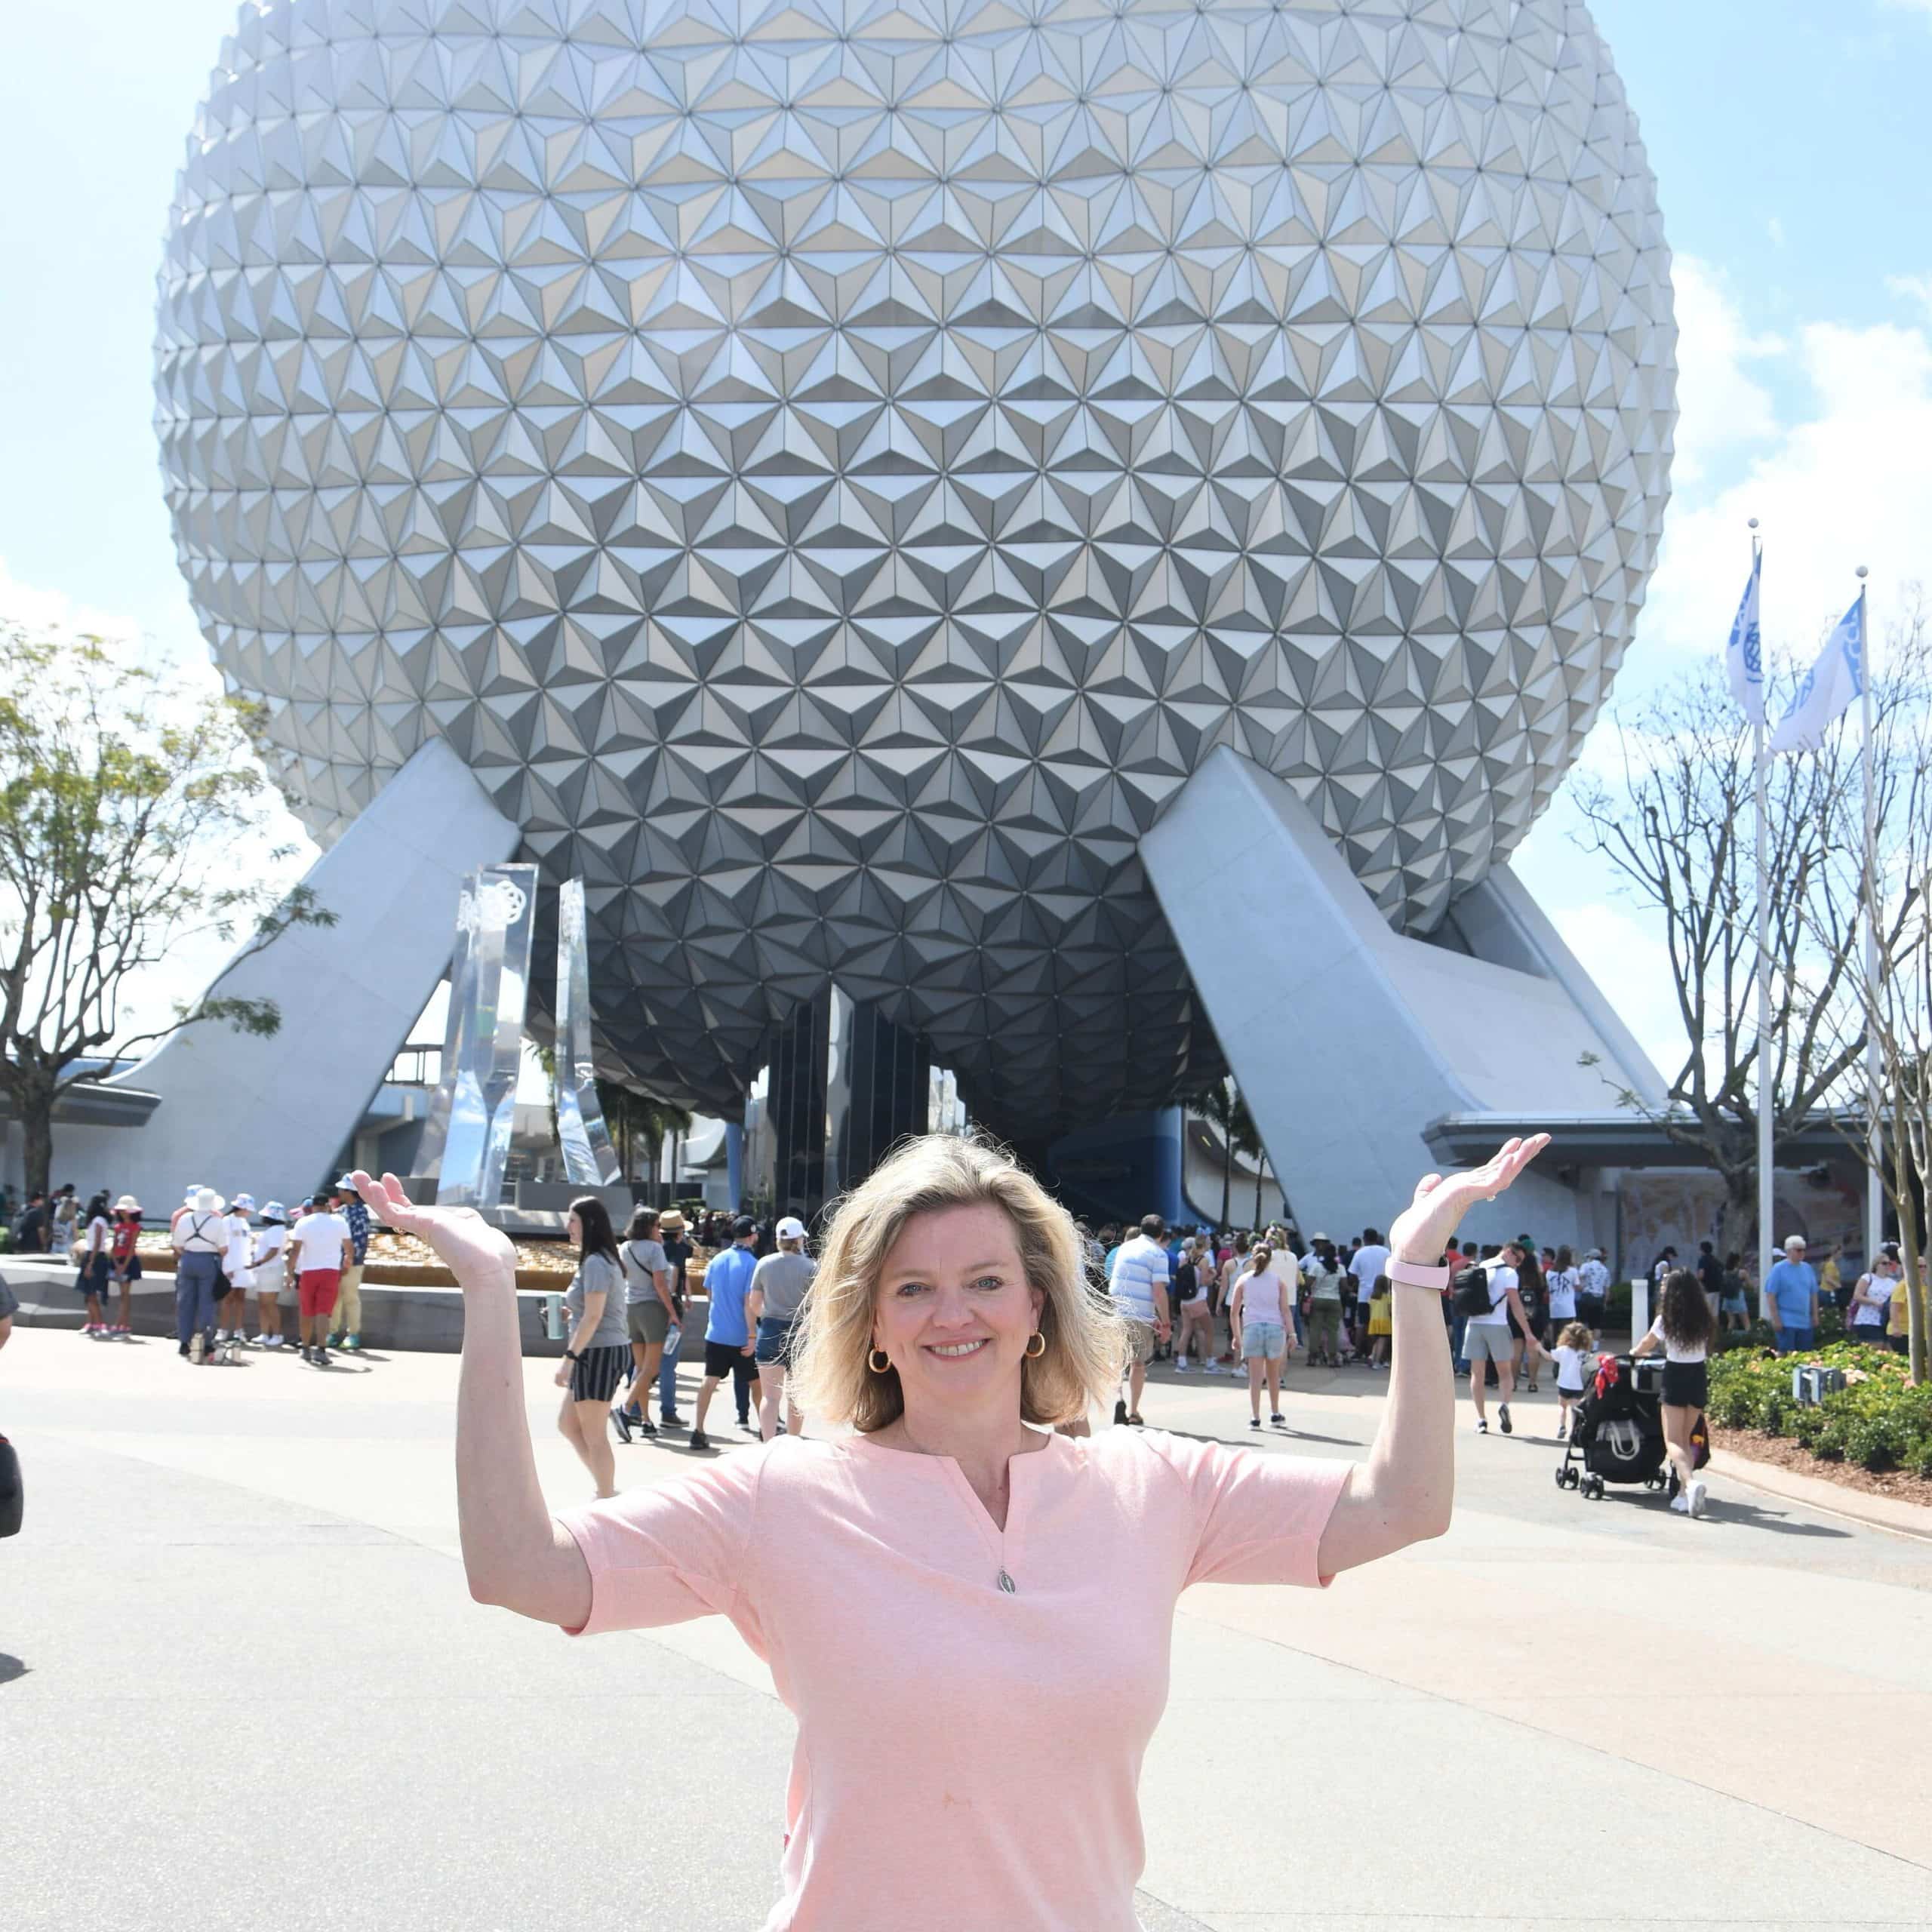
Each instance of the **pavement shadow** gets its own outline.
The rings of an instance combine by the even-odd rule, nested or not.
[[[1850,1540],[1854,1532],[1829,1524],[1802,1521],[1755,1503],[1737,1499],[1707,1496],[1702,1513],[1703,1519],[1732,1522],[1777,1534],[1814,1538]]]
[[[29,1667],[20,1658],[7,1654],[0,1654],[0,1684],[8,1683],[28,1673]]]

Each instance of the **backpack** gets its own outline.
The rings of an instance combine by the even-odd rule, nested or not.
[[[1177,1301],[1184,1303],[1193,1302],[1200,1293],[1198,1271],[1193,1264],[1183,1263],[1177,1266],[1174,1279]]]
[[[1461,1270],[1454,1276],[1454,1312],[1469,1318],[1480,1318],[1493,1313],[1499,1302],[1492,1296],[1487,1271],[1479,1265],[1472,1265]]]

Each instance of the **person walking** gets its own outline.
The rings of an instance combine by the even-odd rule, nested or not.
[[[1850,1290],[1847,1311],[1847,1337],[1856,1342],[1883,1347],[1891,1300],[1897,1292],[1903,1273],[1896,1246],[1885,1244],[1870,1269],[1859,1277]]]
[[[1632,1352],[1640,1358],[1662,1349],[1665,1355],[1661,1414],[1676,1490],[1670,1506],[1694,1518],[1703,1513],[1706,1494],[1705,1484],[1697,1476],[1693,1432],[1708,1402],[1708,1352],[1716,1328],[1699,1275],[1689,1269],[1673,1269],[1665,1278],[1657,1318]]]
[[[202,1186],[173,1219],[170,1240],[176,1255],[176,1312],[179,1354],[198,1365],[209,1359],[222,1258],[226,1251],[226,1232],[222,1198],[213,1189]]]
[[[1232,1321],[1234,1294],[1241,1278],[1248,1269],[1253,1238],[1247,1230],[1237,1232],[1219,1270],[1216,1306],[1217,1315],[1227,1318],[1229,1325],[1228,1349],[1210,1364],[1210,1373],[1226,1367],[1231,1374],[1239,1362],[1239,1333]]]
[[[83,1335],[90,1339],[105,1339],[112,1333],[106,1316],[105,1305],[112,1266],[112,1230],[109,1218],[109,1196],[104,1189],[94,1195],[87,1204],[84,1216],[78,1215],[69,1226],[80,1229],[69,1241],[77,1267],[76,1289],[85,1299]]]
[[[1361,1240],[1346,1265],[1355,1287],[1355,1306],[1352,1337],[1354,1359],[1364,1362],[1373,1355],[1371,1325],[1375,1280],[1385,1271],[1389,1251],[1375,1228],[1364,1229]]]
[[[232,1361],[245,1337],[249,1295],[258,1285],[253,1266],[254,1239],[250,1217],[257,1205],[251,1195],[242,1192],[231,1197],[223,1224],[223,1280],[217,1308],[217,1324],[214,1340],[217,1358]]]
[[[704,1428],[711,1401],[720,1380],[731,1377],[740,1428],[750,1429],[750,1399],[755,1371],[755,1346],[746,1316],[745,1302],[756,1265],[757,1223],[750,1216],[741,1215],[732,1224],[734,1244],[709,1262],[704,1278],[708,1305],[703,1377],[697,1399],[688,1445],[694,1451],[704,1451],[712,1446]]]
[[[558,1428],[592,1477],[598,1498],[615,1494],[615,1461],[606,1424],[611,1404],[631,1358],[624,1290],[625,1277],[608,1207],[599,1196],[586,1194],[571,1203],[566,1235],[578,1248],[579,1263],[563,1301],[571,1327],[554,1383],[567,1392],[558,1415]]]
[[[1488,1434],[1485,1404],[1485,1363],[1495,1364],[1499,1385],[1498,1424],[1504,1435],[1513,1432],[1509,1404],[1514,1391],[1515,1345],[1512,1338],[1512,1319],[1526,1335],[1529,1325],[1518,1292],[1516,1264],[1524,1251],[1513,1243],[1503,1249],[1494,1261],[1466,1271],[1459,1280],[1469,1282],[1466,1299],[1459,1292],[1458,1303],[1467,1317],[1463,1346],[1470,1366],[1470,1387],[1478,1435]]]
[[[112,1332],[117,1338],[131,1339],[131,1300],[134,1284],[143,1278],[139,1246],[143,1213],[139,1202],[131,1195],[124,1195],[115,1202],[110,1256],[110,1281],[118,1293],[118,1317]]]
[[[1168,1303],[1169,1258],[1164,1243],[1165,1224],[1162,1216],[1152,1213],[1142,1218],[1137,1232],[1118,1248],[1110,1264],[1107,1292],[1114,1309],[1125,1324],[1128,1344],[1125,1364],[1128,1394],[1115,1398],[1114,1423],[1143,1426],[1140,1409],[1148,1364],[1158,1343],[1165,1340],[1170,1331]]]
[[[660,1217],[660,1241],[672,1274],[672,1318],[665,1340],[658,1377],[660,1429],[683,1427],[685,1423],[677,1408],[676,1374],[687,1303],[688,1263],[697,1252],[681,1211],[675,1208],[666,1211]]]
[[[1344,1275],[1335,1246],[1325,1233],[1312,1235],[1301,1270],[1308,1289],[1308,1366],[1339,1369],[1342,1365],[1342,1324]]]
[[[329,1367],[331,1360],[327,1348],[328,1322],[334,1307],[341,1275],[350,1264],[353,1244],[346,1219],[323,1206],[300,1217],[288,1230],[287,1245],[297,1281],[300,1341],[303,1361],[319,1367]]]
[[[250,1263],[256,1275],[259,1326],[254,1345],[272,1350],[283,1346],[279,1295],[286,1284],[287,1210],[279,1201],[270,1200],[260,1210],[261,1226],[255,1235]]]
[[[789,1216],[780,1220],[776,1227],[777,1251],[757,1260],[747,1294],[747,1314],[755,1336],[755,1356],[759,1389],[759,1433],[768,1441],[780,1432],[781,1407],[787,1411],[782,1426],[794,1436],[802,1432],[803,1417],[795,1402],[784,1403],[786,1375],[792,1364],[794,1340],[803,1301],[817,1270],[817,1264],[804,1251],[807,1231],[801,1220]]]
[[[1601,1331],[1607,1305],[1610,1275],[1603,1251],[1599,1247],[1590,1248],[1577,1270],[1577,1318],[1594,1331]]]
[[[876,1932],[940,1925],[1029,1932],[1126,1932],[1144,1842],[1137,1777],[1166,1698],[1173,1619],[1180,1590],[1198,1582],[1318,1584],[1447,1530],[1454,1508],[1453,1392],[1430,1258],[1463,1214],[1506,1188],[1546,1139],[1510,1143],[1474,1173],[1424,1178],[1394,1228],[1400,1350],[1375,1445],[1361,1463],[1264,1454],[1155,1431],[1109,1430],[1081,1441],[1054,1429],[1116,1386],[1122,1318],[1081,1285],[1078,1242],[1066,1214],[1009,1157],[965,1137],[929,1136],[905,1143],[844,1199],[828,1238],[798,1360],[802,1406],[841,1436],[771,1444],[554,1517],[543,1500],[524,1407],[509,1244],[472,1211],[412,1206],[389,1177],[365,1195],[392,1224],[429,1239],[463,1290],[464,1401],[457,1406],[459,1523],[471,1596],[582,1636],[724,1614],[761,1649],[783,1632],[780,1692],[798,1722],[777,1900],[766,1925]]]
[[[1204,1370],[1211,1365],[1216,1340],[1210,1291],[1216,1270],[1211,1256],[1203,1251],[1201,1243],[1192,1240],[1184,1244],[1180,1260],[1174,1273],[1174,1290],[1181,1321],[1176,1346],[1175,1364],[1178,1372],[1189,1370],[1190,1338],[1194,1349],[1194,1358]]]
[[[1512,1312],[1511,1324],[1513,1363],[1518,1377],[1525,1378],[1529,1393],[1540,1392],[1538,1364],[1546,1352],[1545,1287],[1540,1260],[1534,1248],[1521,1242],[1512,1251],[1516,1259],[1518,1307],[1521,1312]]]
[[[368,1211],[346,1175],[339,1177],[327,1196],[329,1211],[341,1217],[348,1229],[351,1244],[350,1258],[342,1270],[334,1307],[331,1313],[325,1344],[333,1344],[339,1335],[344,1353],[361,1352],[360,1289],[364,1275],[371,1226]]]
[[[1556,1248],[1551,1268],[1546,1272],[1545,1284],[1546,1318],[1549,1330],[1558,1334],[1564,1327],[1580,1318],[1577,1303],[1579,1275],[1571,1247],[1566,1244]]]
[[[1260,1393],[1264,1377],[1269,1392],[1271,1425],[1278,1428],[1286,1426],[1280,1403],[1281,1371],[1288,1350],[1291,1288],[1275,1264],[1273,1249],[1265,1241],[1252,1251],[1253,1266],[1237,1285],[1233,1313],[1247,1374],[1253,1431],[1260,1429]]]
[[[1805,1257],[1808,1244],[1804,1237],[1792,1234],[1783,1243],[1783,1257],[1767,1272],[1764,1287],[1767,1317],[1773,1329],[1774,1347],[1780,1355],[1811,1349],[1816,1344],[1820,1294],[1817,1275]]]
[[[611,1421],[623,1442],[630,1443],[633,1430],[648,1438],[655,1438],[658,1429],[649,1417],[650,1398],[672,1319],[672,1272],[660,1238],[660,1216],[657,1210],[641,1204],[634,1211],[617,1256],[623,1278],[623,1301],[632,1368],[630,1398],[611,1408]]]
[[[1553,1353],[1560,1408],[1560,1417],[1557,1440],[1567,1440],[1574,1409],[1580,1401],[1596,1367],[1595,1337],[1580,1321],[1571,1320],[1560,1329]]]

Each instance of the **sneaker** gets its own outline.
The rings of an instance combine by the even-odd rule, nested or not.
[[[688,1445],[691,1450],[700,1451],[709,1450],[712,1445],[709,1438],[701,1432],[694,1429],[689,1436]]]
[[[663,1415],[659,1426],[663,1429],[682,1429],[687,1427],[686,1419],[679,1414],[674,1412]]]
[[[1488,1432],[1488,1425],[1486,1419],[1479,1417],[1475,1423],[1475,1432],[1479,1435],[1487,1435]]]
[[[641,1420],[632,1424],[637,1432],[646,1438],[655,1438],[658,1433],[657,1426],[648,1420]]]
[[[1128,1420],[1128,1412],[1124,1399],[1117,1399],[1115,1407],[1113,1420],[1115,1426],[1125,1426]]]
[[[1560,1424],[1555,1438],[1560,1442],[1566,1440],[1567,1435],[1567,1425]]]
[[[229,1331],[225,1328],[218,1327],[214,1334],[214,1342],[217,1346],[225,1344],[229,1340]]]
[[[1179,1356],[1175,1358],[1174,1365],[1177,1373],[1186,1373],[1189,1371],[1189,1363],[1186,1356]]]
[[[1271,1413],[1269,1420],[1272,1426],[1280,1427],[1285,1427],[1285,1417],[1279,1412]]]
[[[1669,1506],[1674,1513],[1690,1514],[1686,1497],[1681,1494],[1672,1497]]]
[[[278,1334],[266,1337],[265,1346],[270,1349],[278,1349],[285,1346],[285,1337]]]
[[[115,1325],[112,1331],[113,1334],[117,1337],[131,1338],[132,1331],[130,1325],[125,1324]]]
[[[331,1358],[326,1345],[317,1345],[315,1348],[312,1358],[315,1366],[326,1367],[331,1364]]]
[[[204,1360],[207,1346],[205,1334],[201,1331],[198,1331],[192,1337],[187,1352],[190,1361],[198,1366]]]
[[[1219,1363],[1211,1360],[1204,1365],[1204,1372],[1208,1374],[1217,1376],[1223,1373]]]
[[[350,1333],[345,1337],[342,1346],[346,1352],[360,1352],[362,1346],[360,1341],[359,1333]]]
[[[1687,1513],[1694,1518],[1700,1516],[1703,1512],[1706,1494],[1706,1486],[1702,1480],[1694,1480],[1688,1489],[1687,1500]]]
[[[621,1441],[627,1445],[632,1442],[634,1425],[631,1418],[622,1408],[613,1407],[609,1411],[611,1423]]]
[[[185,1343],[179,1344],[177,1352],[181,1358],[189,1359],[190,1353],[189,1346]]]
[[[1499,1424],[1502,1432],[1506,1435],[1513,1432],[1508,1403],[1499,1404]]]
[[[1251,1418],[1249,1426],[1251,1429],[1259,1431],[1262,1426],[1259,1417]]]

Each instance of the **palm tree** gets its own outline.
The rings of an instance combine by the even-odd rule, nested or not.
[[[1223,1143],[1223,1180],[1220,1226],[1230,1225],[1232,1161],[1235,1154],[1262,1157],[1263,1152],[1251,1111],[1232,1077],[1225,1077],[1203,1097],[1201,1113],[1220,1130]],[[1260,1180],[1257,1172],[1256,1223],[1260,1224]]]
[[[689,1133],[694,1118],[690,1110],[600,1076],[596,1080],[598,1097],[623,1180],[635,1179],[639,1151],[650,1149],[654,1155],[651,1177],[654,1182],[661,1168],[665,1140]],[[538,1045],[534,1051],[550,1088],[553,1136],[557,1132],[555,1114],[555,1060],[553,1045]]]

